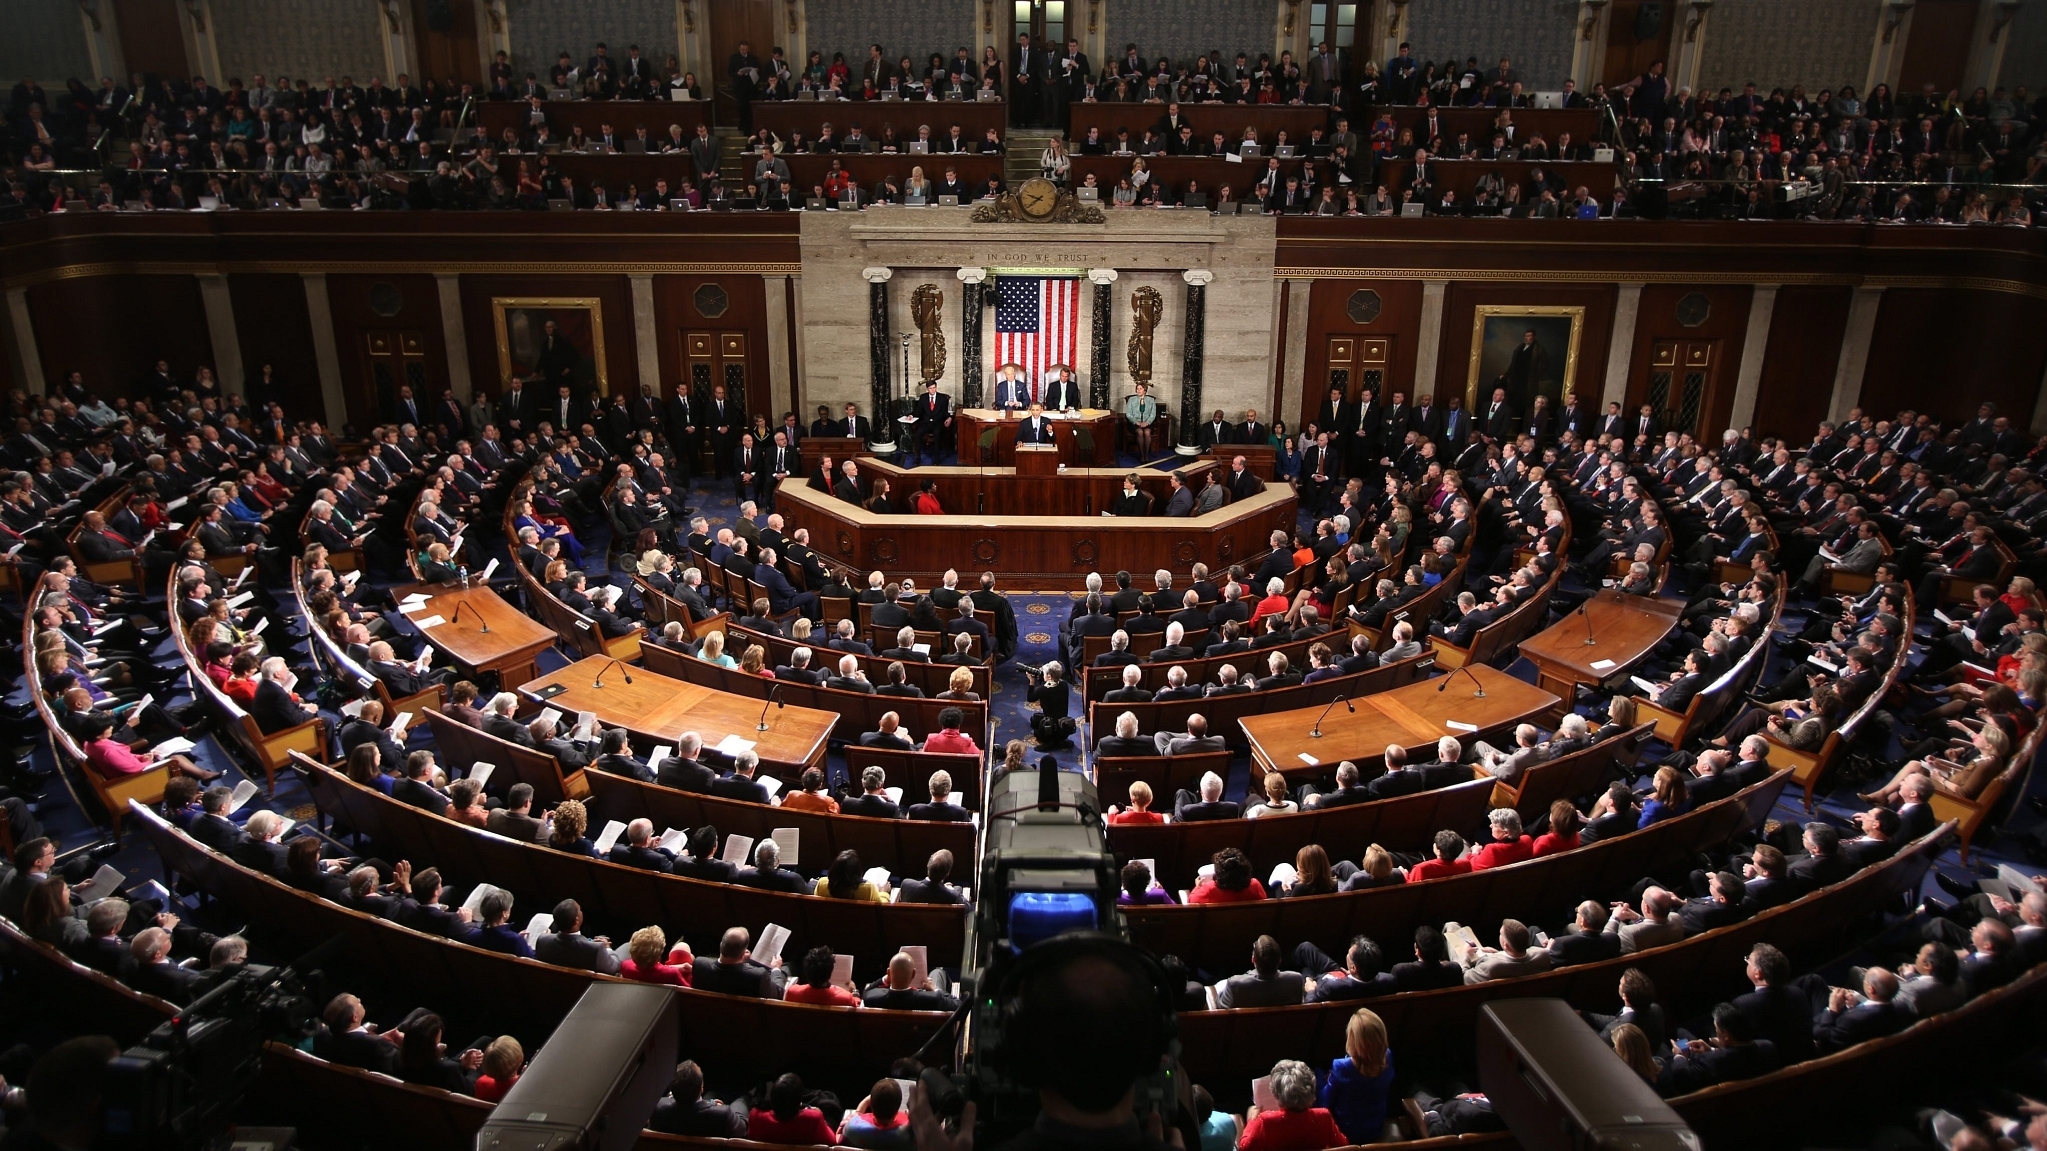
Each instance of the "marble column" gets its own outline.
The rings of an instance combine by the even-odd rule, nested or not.
[[[244,368],[229,289],[226,277],[216,272],[197,275],[209,337],[212,347],[215,376],[223,391],[240,392],[244,386]]]
[[[1884,288],[1880,287],[1856,287],[1837,364],[1827,419],[1839,422],[1858,405]]]
[[[629,276],[631,297],[631,316],[634,329],[637,373],[640,387],[652,389],[655,395],[661,395],[659,375],[658,332],[652,274],[633,274]],[[771,379],[775,376],[774,365],[777,359],[775,338],[780,299],[771,294],[767,301],[770,372]],[[770,426],[778,426],[780,421],[771,414]],[[769,289],[775,288],[774,279],[769,279]]]
[[[1088,278],[1093,283],[1092,324],[1090,343],[1089,406],[1098,409],[1109,409],[1111,393],[1112,287],[1118,277],[1118,271],[1112,268],[1089,269]]]
[[[982,341],[987,271],[984,267],[960,267],[955,274],[962,284],[960,344],[960,389],[956,408],[979,407],[982,401],[983,374],[982,359]]]
[[[341,429],[347,418],[346,400],[327,286],[323,272],[301,272],[308,314],[326,424],[331,429]]]
[[[1185,329],[1183,345],[1183,373],[1180,400],[1180,450],[1191,455],[1197,442],[1203,404],[1204,337],[1205,325],[1205,289],[1215,276],[1212,271],[1196,269],[1183,272],[1183,278],[1187,284]]]
[[[1621,283],[1619,289],[1609,346],[1608,360],[1601,400],[1601,412],[1607,403],[1620,402],[1625,408],[1627,388],[1643,283]]]
[[[26,297],[26,289],[17,287],[6,290],[6,300],[18,359],[16,365],[16,386],[32,392],[45,392],[46,385],[35,332]]]
[[[1427,394],[1436,395],[1440,405],[1447,405],[1448,396],[1437,392],[1440,352],[1447,285],[1445,281],[1432,279],[1424,282],[1424,294],[1416,354],[1416,372],[1411,394],[1416,397]],[[1325,395],[1327,383],[1326,379],[1316,385],[1315,395]]]
[[[475,391],[467,344],[458,274],[436,272],[435,277],[441,317],[448,375],[451,389],[459,400],[466,405],[474,398]]]
[[[1733,404],[1728,426],[1738,429],[1752,423],[1759,391],[1760,378],[1767,349],[1779,284],[1757,284],[1754,289],[1746,334],[1737,376]]]
[[[870,417],[877,435],[890,410],[891,393],[888,283],[894,274],[891,268],[877,266],[863,269],[862,275],[870,284]]]
[[[773,403],[779,405],[781,396],[787,395],[789,410],[801,411],[795,392],[789,337],[792,319],[789,309],[788,276],[776,275],[763,277],[766,302],[769,379]],[[642,382],[652,383],[658,375],[658,346],[652,335],[653,323],[650,316],[648,346],[643,355]],[[770,423],[779,427],[779,420]]]

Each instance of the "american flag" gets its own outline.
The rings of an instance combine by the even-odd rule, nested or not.
[[[1019,365],[1031,386],[1034,399],[1039,396],[1049,368],[1073,365],[1076,351],[1080,297],[1078,277],[998,276],[997,283],[995,370],[1011,364]]]

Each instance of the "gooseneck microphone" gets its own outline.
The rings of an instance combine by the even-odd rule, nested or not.
[[[466,608],[472,616],[476,617],[479,623],[479,634],[490,634],[491,630],[486,619],[479,609],[465,601],[457,602],[455,611],[449,622],[459,622],[462,612]]]
[[[1337,703],[1343,703],[1346,707],[1348,712],[1355,714],[1355,706],[1350,700],[1347,692],[1332,700],[1318,717],[1314,727],[1309,734],[1313,738],[1321,738],[1325,735],[1321,729],[1322,721]]]
[[[1578,606],[1577,613],[1585,622],[1586,630],[1586,637],[1583,642],[1583,646],[1594,646],[1597,642],[1594,636],[1593,627],[1588,611],[1590,599]]]
[[[1485,698],[1486,694],[1482,683],[1468,665],[1462,665],[1445,677],[1438,687],[1439,694],[1443,692],[1457,673],[1461,672],[1470,677],[1475,686],[1473,698]]]
[[[766,719],[770,707],[786,707],[786,703],[779,700],[779,692],[780,684],[771,686],[758,723],[756,728],[756,732],[765,732],[770,729]]]
[[[605,667],[600,669],[593,680],[593,688],[603,688],[602,676],[614,667],[621,668],[624,680],[628,685],[633,682],[630,675],[629,667],[621,660],[613,658]]]

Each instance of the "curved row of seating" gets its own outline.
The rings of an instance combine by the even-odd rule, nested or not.
[[[50,696],[44,691],[32,665],[27,676],[29,693],[48,738],[57,767],[68,788],[74,775],[85,781],[104,812],[113,837],[118,840],[130,798],[151,804],[160,801],[168,779],[169,766],[160,763],[134,775],[106,776],[93,769],[83,748],[61,724]],[[31,661],[37,627],[33,611],[24,615],[21,652],[25,661]],[[6,820],[0,818],[0,834],[7,837],[6,849],[11,857],[13,846]]]
[[[433,1007],[448,1020],[514,1035],[530,1050],[537,1048],[593,982],[621,979],[496,952],[420,931],[331,902],[254,871],[203,846],[147,808],[137,804],[133,815],[169,870],[250,917],[274,945],[311,948],[341,935],[346,941],[345,970],[358,979],[388,978],[394,993]],[[678,988],[687,1051],[721,1070],[768,1078],[791,1069],[872,1078],[884,1073],[894,1052],[912,1052],[948,1022],[948,1014],[826,1007]],[[698,955],[715,955],[715,932],[701,946],[691,945]]]
[[[1114,732],[1117,716],[1127,711],[1137,716],[1140,732],[1185,731],[1188,716],[1199,713],[1207,720],[1209,734],[1222,736],[1237,752],[1245,749],[1247,740],[1239,721],[1254,716],[1311,707],[1345,697],[1357,698],[1402,687],[1426,678],[1436,663],[1436,653],[1425,650],[1419,654],[1358,673],[1268,690],[1164,701],[1111,703],[1097,700],[1088,707],[1089,729],[1098,735]]]
[[[1158,954],[1172,954],[1210,970],[1233,970],[1242,962],[1248,944],[1262,934],[1290,941],[1311,940],[1329,954],[1340,954],[1355,934],[1404,936],[1416,925],[1454,920],[1469,925],[1493,924],[1506,917],[1529,919],[1550,912],[1566,912],[1580,900],[1626,889],[1636,881],[1761,824],[1790,780],[1784,771],[1739,793],[1633,832],[1561,852],[1487,870],[1337,894],[1194,906],[1160,905],[1126,909],[1132,940]],[[1325,844],[1339,853],[1364,843]]]
[[[437,867],[453,886],[489,881],[542,908],[565,898],[577,898],[591,923],[639,926],[657,924],[707,950],[729,926],[744,926],[755,932],[771,921],[789,929],[791,937],[783,952],[792,958],[821,943],[854,957],[856,976],[878,978],[892,955],[905,944],[924,944],[933,968],[961,963],[965,907],[878,903],[782,893],[655,872],[510,839],[413,807],[314,762],[301,765],[320,813],[362,833],[394,856]]]
[[[1743,921],[1653,949],[1523,977],[1379,997],[1366,1001],[1384,1020],[1389,1035],[1398,1036],[1403,1057],[1468,1050],[1482,1004],[1494,998],[1556,997],[1584,1010],[1612,1011],[1616,981],[1624,970],[1637,967],[1654,981],[1666,1011],[1681,1019],[1749,986],[1744,977],[1746,955],[1757,942],[1768,942],[1785,952],[1795,965],[1812,966],[1835,957],[1859,936],[1867,918],[1897,904],[1900,893],[1916,891],[1954,829],[1951,823],[1902,848],[1898,853],[1837,883]],[[1230,1082],[1265,1074],[1279,1058],[1300,1059],[1319,1066],[1344,1053],[1345,1029],[1360,1000],[1308,1005],[1185,1013],[1179,1019],[1185,1064],[1198,1082]],[[1294,940],[1290,924],[1274,923],[1276,938]],[[1240,936],[1238,952],[1256,933]],[[1479,874],[1498,877],[1511,868]]]
[[[192,651],[183,625],[176,623],[177,575],[174,568],[166,591],[166,603],[173,605],[171,631],[196,696],[218,723],[218,729],[230,751],[238,754],[244,771],[253,778],[256,768],[264,774],[267,792],[274,795],[276,772],[287,765],[292,752],[324,757],[328,746],[327,721],[318,715],[300,724],[266,734],[248,712],[221,690],[205,672],[199,653]]]

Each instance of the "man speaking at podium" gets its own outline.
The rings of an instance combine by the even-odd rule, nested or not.
[[[1029,414],[1019,425],[1017,439],[1018,444],[1050,444],[1054,442],[1054,432],[1052,424],[1044,415],[1044,406],[1033,402],[1029,407]]]

